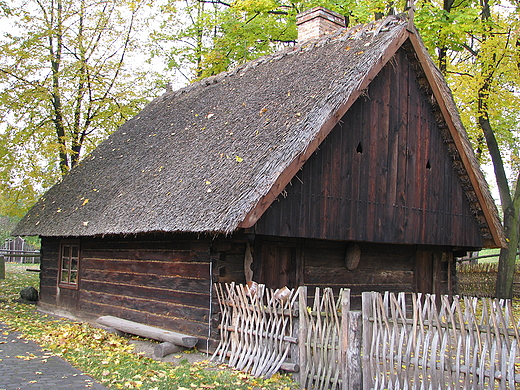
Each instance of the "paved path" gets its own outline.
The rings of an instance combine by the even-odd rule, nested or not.
[[[66,390],[89,389],[106,390],[106,388],[78,370],[62,359],[42,350],[36,343],[19,338],[20,332],[11,332],[5,324],[0,323],[0,390],[31,390],[35,389],[56,390],[68,389]]]

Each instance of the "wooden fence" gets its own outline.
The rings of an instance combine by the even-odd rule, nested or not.
[[[458,287],[460,295],[482,297],[494,297],[497,277],[498,273],[498,261],[497,263],[461,264],[457,264]],[[516,298],[520,298],[520,265],[517,265],[514,277],[513,292],[513,296]]]
[[[363,293],[363,380],[365,388],[382,389],[419,389],[423,388],[442,389],[514,389],[520,387],[520,357],[518,324],[513,316],[511,302],[488,299],[466,298],[460,300],[455,296],[451,301],[447,295],[438,300],[434,295],[414,294],[408,297],[411,302],[407,302],[405,294],[396,294]]]
[[[296,295],[294,290],[275,291],[268,289],[263,285],[246,286],[233,284],[216,284],[216,289],[221,311],[221,340],[213,357],[223,361],[229,357],[229,365],[241,370],[250,371],[252,375],[270,377],[282,367],[294,370],[294,364],[286,362],[287,358],[297,355],[294,350],[297,340],[294,336],[293,311],[294,302]]]
[[[311,389],[503,389],[520,388],[520,339],[517,322],[514,318],[510,301],[470,298],[463,299],[416,294],[363,293],[362,312],[350,310],[350,292],[343,289],[336,300],[331,289],[316,289],[314,296],[309,299],[306,287],[285,291],[268,289],[260,285],[253,291],[245,285],[217,285],[217,294],[221,307],[221,342],[212,359],[223,361],[229,357],[229,364],[237,368],[250,371],[255,375],[268,377],[281,368],[290,371],[297,371],[296,378],[302,388]]]
[[[5,261],[9,262],[22,263],[39,263],[40,252],[31,245],[27,243],[24,239],[20,237],[16,237],[15,239],[11,239],[5,240],[4,244],[0,246],[0,255],[4,257]]]

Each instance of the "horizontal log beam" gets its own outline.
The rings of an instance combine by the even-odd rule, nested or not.
[[[97,319],[97,322],[102,325],[110,327],[128,333],[151,339],[167,342],[188,348],[192,348],[199,342],[197,337],[187,335],[171,331],[166,330],[151,326],[142,324],[112,316],[102,316]]]
[[[254,335],[255,336],[265,337],[270,336],[280,340],[281,339],[284,341],[291,343],[298,343],[298,339],[295,337],[276,334],[272,334],[267,332],[258,332],[253,330],[245,329],[238,328],[234,326],[228,326],[223,329],[233,332],[245,333]],[[221,324],[217,327],[222,330],[222,328]]]

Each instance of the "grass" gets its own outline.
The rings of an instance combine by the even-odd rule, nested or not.
[[[207,361],[197,362],[190,364],[185,360],[178,365],[156,361],[133,352],[133,347],[126,338],[120,337],[85,323],[55,317],[43,314],[37,311],[34,305],[19,302],[19,291],[26,286],[39,287],[38,273],[25,271],[36,266],[29,265],[6,264],[6,280],[0,280],[0,321],[8,324],[11,330],[21,332],[24,338],[35,341],[44,349],[68,361],[80,370],[94,378],[105,386],[113,389],[184,390],[221,389],[225,390],[294,389],[299,388],[286,376],[275,374],[271,379],[260,379],[232,369],[225,365],[218,365]]]
[[[478,259],[478,263],[498,263],[499,259],[500,251],[500,249],[494,248],[490,249],[482,249],[482,250],[478,252],[478,256],[488,256],[495,255],[494,257],[490,257],[481,259]],[[518,254],[516,259],[518,263],[520,260],[520,256],[519,257]]]
[[[500,249],[492,248],[494,249],[484,249],[479,252],[478,256],[495,255],[497,256],[495,257],[486,258],[482,259],[478,259],[479,264],[480,263],[497,263],[498,261],[498,257],[500,253]]]

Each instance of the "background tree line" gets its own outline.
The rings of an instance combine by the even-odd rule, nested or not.
[[[4,28],[0,41],[0,215],[22,215],[38,197],[123,122],[134,115],[169,83],[177,86],[224,71],[250,60],[275,51],[296,41],[295,15],[318,4],[344,15],[349,27],[406,10],[405,0],[325,0],[321,1],[255,0],[169,0],[149,3],[145,0],[30,0],[5,0],[0,2],[0,21]],[[466,0],[419,0],[415,5],[415,23],[432,55],[453,90],[466,127],[481,162],[492,164],[500,202],[509,249],[501,250],[498,296],[511,296],[515,253],[519,243],[520,229],[519,147],[520,143],[520,1]]]

